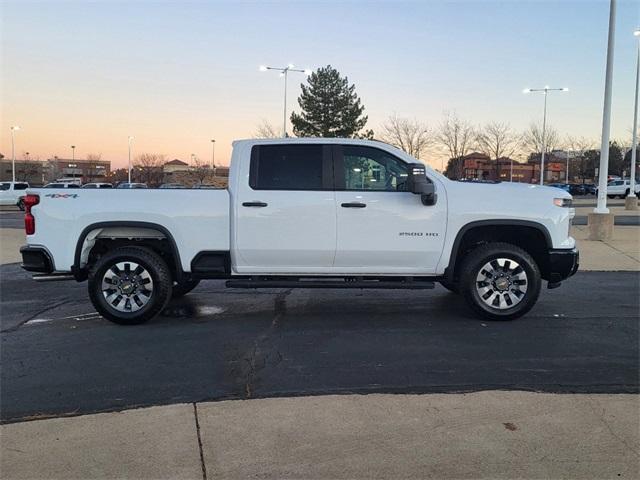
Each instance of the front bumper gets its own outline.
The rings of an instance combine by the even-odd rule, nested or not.
[[[551,283],[557,283],[575,274],[579,266],[579,252],[576,247],[575,249],[549,250],[548,255],[548,261],[547,270],[544,274],[543,278]]]
[[[45,249],[41,247],[34,247],[26,245],[20,248],[20,252],[22,256],[22,262],[21,267],[25,270],[30,272],[45,273],[51,273],[54,269],[51,257]]]

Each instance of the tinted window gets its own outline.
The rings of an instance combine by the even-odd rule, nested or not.
[[[48,184],[43,187],[44,188],[62,188],[63,186],[63,184],[55,183],[51,183],[53,184]]]
[[[14,190],[25,190],[30,187],[29,186],[27,183],[16,183],[14,186]]]
[[[76,184],[69,184],[68,183],[67,188],[80,188],[80,185]]]
[[[98,188],[112,188],[114,187],[110,184],[101,184],[103,185],[99,185]]]
[[[323,145],[262,145],[254,147],[252,154],[250,183],[252,188],[256,189],[277,190],[323,190]]]
[[[10,183],[4,183],[0,184],[0,190],[9,190],[10,188]]]
[[[406,191],[408,172],[407,164],[394,156],[382,150],[373,147],[351,146],[343,145],[345,186],[346,190],[381,191]]]
[[[93,189],[98,188],[96,184],[87,184],[82,187],[82,188],[87,189]]]

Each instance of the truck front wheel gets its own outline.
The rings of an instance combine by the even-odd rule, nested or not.
[[[154,317],[162,311],[171,298],[173,281],[168,267],[163,259],[150,249],[138,247],[121,247],[108,252],[98,260],[89,273],[88,286],[89,294],[92,304],[103,317],[117,324],[128,325],[140,324]]]
[[[472,251],[464,258],[460,273],[460,290],[468,305],[479,315],[490,320],[511,320],[526,314],[534,305],[539,295],[541,287],[541,278],[539,269],[533,258],[523,249],[507,243],[491,243],[479,247]]]

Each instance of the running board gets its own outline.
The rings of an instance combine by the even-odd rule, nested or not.
[[[311,279],[299,280],[239,279],[237,280],[229,280],[225,283],[227,288],[244,288],[248,289],[263,288],[339,288],[362,289],[434,289],[435,283],[429,280],[366,280],[327,280]]]
[[[49,281],[64,281],[73,280],[76,278],[72,274],[60,273],[53,273],[49,274],[36,274],[32,275],[32,279],[36,281],[42,282]]]

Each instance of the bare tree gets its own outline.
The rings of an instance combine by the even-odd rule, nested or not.
[[[159,154],[144,153],[137,156],[134,163],[135,174],[138,180],[149,185],[156,185],[162,183],[163,175],[163,167],[167,156]]]
[[[426,125],[415,119],[401,118],[396,115],[388,117],[387,122],[382,125],[382,130],[379,139],[400,149],[417,159],[421,159],[428,148],[434,141],[434,135],[431,129]]]
[[[437,135],[437,140],[449,155],[449,163],[446,170],[452,177],[459,178],[462,176],[463,162],[463,158],[472,147],[475,137],[475,129],[468,121],[460,119],[455,112],[447,112],[439,127]]]
[[[570,154],[569,168],[578,174],[584,184],[588,175],[589,177],[594,168],[590,156],[585,155],[586,152],[595,148],[596,144],[594,140],[584,137],[576,137],[567,135],[564,141],[565,148]]]
[[[96,165],[90,165],[88,166],[86,178],[87,176],[87,182],[92,182],[94,177],[96,173]],[[86,155],[86,160],[90,162],[97,162],[101,160],[101,153],[95,154],[97,153],[89,153],[87,154]]]
[[[205,181],[205,180],[213,176],[213,171],[208,163],[203,161],[196,156],[193,156],[192,166],[189,173],[189,177],[193,179],[197,185],[202,185]]]
[[[253,135],[256,138],[279,138],[283,136],[271,123],[264,119],[262,119],[256,131]]]
[[[502,158],[510,158],[515,155],[519,146],[520,138],[510,126],[509,124],[497,121],[493,121],[488,123],[476,133],[476,141],[479,149],[496,162],[496,178],[500,180],[500,165],[499,160]]]
[[[87,161],[101,161],[102,155],[101,153],[88,153],[86,156]]]
[[[542,126],[536,123],[531,123],[528,129],[523,133],[522,140],[522,147],[534,154],[542,154],[543,145],[545,145],[545,154],[549,153],[557,147],[559,143],[559,136],[557,130],[553,127],[547,124],[544,137],[542,131]],[[546,136],[546,142],[544,141]]]

